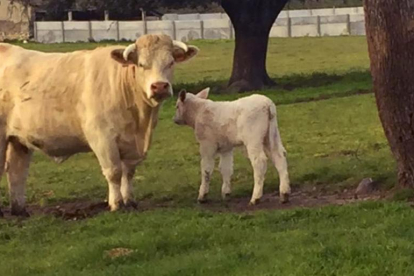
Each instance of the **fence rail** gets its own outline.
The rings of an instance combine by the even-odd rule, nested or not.
[[[164,33],[178,40],[185,41],[196,39],[233,39],[234,30],[230,21],[226,15],[224,18],[213,18],[204,15],[203,19],[186,19],[150,21],[65,21],[35,22],[35,39],[39,42],[48,43],[113,40],[117,41],[124,40],[134,40],[141,35],[148,34]],[[273,25],[270,33],[270,37],[288,37],[321,36],[360,35],[365,35],[364,13],[358,8],[345,8],[341,9],[336,9],[334,15],[319,15],[324,13],[319,10],[313,10],[301,11],[302,14],[309,13],[314,14],[310,16],[292,16],[292,10],[287,14],[285,13],[278,17]],[[298,10],[294,15],[300,15]],[[344,13],[345,11],[351,12],[353,13]]]

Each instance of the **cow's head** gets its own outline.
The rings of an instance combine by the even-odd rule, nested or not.
[[[135,43],[130,45],[124,49],[114,50],[111,54],[112,58],[123,65],[128,66],[132,66],[133,75],[137,85],[141,87],[144,92],[147,99],[151,101],[160,102],[173,94],[172,85],[174,69],[175,64],[187,61],[196,55],[199,51],[197,47],[186,44],[182,42],[173,40],[167,35],[146,35],[137,39]]]

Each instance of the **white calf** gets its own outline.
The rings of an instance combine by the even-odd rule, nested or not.
[[[233,148],[237,146],[245,146],[254,171],[254,188],[250,204],[256,204],[263,195],[263,185],[267,168],[267,157],[270,157],[278,171],[280,179],[280,199],[282,203],[289,202],[290,188],[286,157],[286,152],[283,146],[277,125],[276,108],[273,102],[265,96],[256,94],[229,102],[214,102],[207,99],[209,87],[195,95],[182,90],[179,94],[176,107],[177,108],[174,120],[177,124],[190,126],[195,130],[195,134],[200,146],[202,177],[198,200],[203,203],[209,190],[210,178],[214,168],[214,158],[216,154],[220,154],[220,170],[223,178],[222,195],[224,200],[231,192],[231,186],[230,182],[233,171]]]

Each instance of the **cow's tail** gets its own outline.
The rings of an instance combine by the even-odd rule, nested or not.
[[[269,107],[269,132],[268,130],[269,140],[270,154],[273,161],[274,162],[276,161],[274,155],[277,154],[282,154],[286,157],[286,151],[282,143],[281,137],[279,131],[277,121],[277,116],[276,107],[272,102]]]

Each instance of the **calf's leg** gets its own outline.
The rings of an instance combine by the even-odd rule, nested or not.
[[[269,141],[269,153],[272,161],[278,172],[280,181],[279,189],[280,195],[280,203],[287,203],[289,200],[289,196],[291,192],[289,176],[288,171],[288,166],[286,156],[286,151],[282,143],[280,134],[278,129],[276,123],[270,124]]]
[[[220,156],[220,161],[219,166],[223,181],[222,186],[222,192],[221,190],[223,200],[225,200],[231,193],[231,177],[233,173],[233,151],[228,151],[230,152],[221,153]]]
[[[201,143],[200,145],[201,165],[201,183],[199,191],[198,201],[201,203],[206,201],[206,197],[209,191],[209,188],[211,176],[214,169],[214,159],[216,152],[216,146],[207,143],[205,144]]]
[[[25,207],[25,186],[28,175],[30,162],[31,161],[32,151],[23,145],[16,139],[11,139],[8,146],[7,153],[7,173],[9,189],[10,200],[11,208],[11,214],[17,216],[21,216],[28,217],[29,215]]]
[[[264,148],[262,144],[247,145],[248,155],[252,165],[254,173],[254,187],[252,196],[250,201],[250,205],[254,205],[258,203],[261,198],[263,194],[263,188],[265,176],[267,168],[267,157],[265,153]]]

